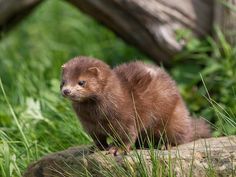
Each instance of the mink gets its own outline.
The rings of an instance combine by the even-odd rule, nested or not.
[[[98,59],[84,56],[80,56],[72,59],[65,63],[62,67],[62,72],[61,91],[62,95],[70,99],[72,103],[73,108],[86,132],[91,136],[96,146],[100,149],[106,149],[116,156],[121,148],[127,153],[131,148],[133,144],[140,148],[142,144],[148,144],[151,140],[155,143],[159,143],[161,139],[167,144],[173,146],[189,142],[199,138],[206,138],[211,136],[209,126],[204,120],[192,118],[177,88],[175,81],[160,67],[144,63],[140,61],[135,61],[119,65],[112,69],[109,65]],[[107,140],[110,136],[115,143],[108,144]]]

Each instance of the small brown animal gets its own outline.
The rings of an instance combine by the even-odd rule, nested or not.
[[[69,98],[72,102],[73,107],[79,118],[84,128],[94,141],[96,145],[101,149],[108,148],[109,152],[116,155],[122,144],[125,151],[129,151],[133,143],[139,146],[141,141],[145,144],[152,139],[156,144],[162,137],[167,145],[176,145],[192,141],[198,138],[203,138],[210,137],[210,131],[208,126],[203,120],[191,118],[187,109],[180,95],[175,83],[165,71],[159,67],[145,64],[138,61],[123,64],[112,69],[106,64],[100,60],[84,56],[80,56],[70,60],[62,66],[62,76],[61,89],[62,95]],[[111,137],[119,143],[118,145],[112,144],[109,146],[107,142],[107,137]]]

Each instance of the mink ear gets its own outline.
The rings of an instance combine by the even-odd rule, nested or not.
[[[89,71],[95,75],[99,75],[100,71],[99,68],[95,67],[92,67],[87,70]]]
[[[66,64],[63,64],[61,67],[63,70],[66,66]]]

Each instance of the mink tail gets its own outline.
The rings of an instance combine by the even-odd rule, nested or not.
[[[192,121],[191,124],[193,131],[193,135],[192,140],[194,140],[202,138],[207,138],[211,137],[211,130],[209,125],[205,120],[201,119],[196,119],[192,118],[191,121]]]

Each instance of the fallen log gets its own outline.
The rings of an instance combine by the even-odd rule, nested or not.
[[[0,31],[7,31],[14,26],[30,13],[42,0],[0,0]]]
[[[190,176],[190,174],[194,177],[214,175],[217,176],[234,176],[236,173],[236,136],[229,136],[231,137],[212,138],[199,140],[186,144],[175,147],[170,150],[141,150],[133,151],[127,155],[111,156],[113,155],[106,155],[106,152],[101,152],[92,153],[88,147],[73,147],[63,151],[47,155],[40,160],[31,164],[25,172],[24,177],[47,177],[56,176],[60,177],[71,176],[118,176],[130,175],[137,176],[145,170],[145,173],[149,176],[164,176],[170,174],[170,173],[175,176]]]
[[[182,29],[187,29],[197,36],[203,36],[210,33],[212,28],[213,12],[213,1],[211,0],[157,0],[101,0],[86,0],[82,1],[78,0],[68,0],[73,4],[80,9],[105,25],[125,40],[137,47],[156,61],[163,61],[167,62],[170,58],[181,50],[185,44],[184,41],[180,42],[176,40],[176,31]]]
[[[177,33],[181,30],[188,30],[195,36],[200,37],[214,34],[213,24],[219,26],[229,43],[234,46],[236,42],[235,32],[236,8],[236,0],[220,0],[216,1],[210,0],[131,0],[68,0],[68,2],[74,5],[79,9],[91,16],[109,28],[122,38],[127,42],[133,45],[148,55],[152,59],[157,62],[171,62],[170,60],[173,56],[181,51],[185,45],[187,41],[183,40],[177,40]],[[0,31],[7,31],[29,14],[42,0],[0,0]]]

